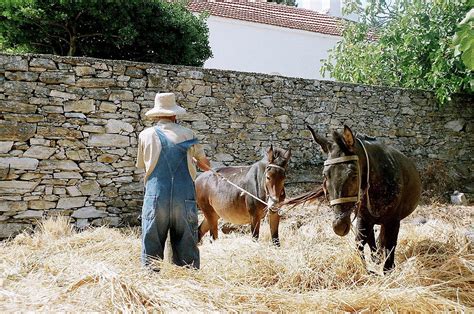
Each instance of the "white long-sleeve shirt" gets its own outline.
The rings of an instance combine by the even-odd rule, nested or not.
[[[153,127],[148,127],[139,134],[139,138],[137,158],[136,166],[141,169],[145,169],[145,182],[151,174],[159,159],[161,148],[161,142]],[[193,131],[185,127],[168,120],[164,119],[158,121],[155,127],[157,127],[165,134],[168,139],[174,143],[180,143],[195,138]],[[198,160],[206,156],[201,144],[197,144],[190,147],[187,153],[188,165],[189,172],[193,180],[196,178],[197,172],[196,168],[193,162],[193,157]]]

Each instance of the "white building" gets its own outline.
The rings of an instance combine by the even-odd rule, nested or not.
[[[190,10],[197,13],[208,12],[210,15],[207,21],[209,29],[209,39],[213,57],[205,62],[204,67],[209,68],[273,74],[314,79],[321,79],[320,68],[322,59],[326,58],[329,50],[341,39],[342,25],[343,19],[307,9],[291,7],[272,3],[262,2],[262,0],[245,1],[241,0],[202,0],[189,2],[188,6]]]

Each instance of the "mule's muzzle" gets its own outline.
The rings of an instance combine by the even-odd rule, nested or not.
[[[335,233],[340,236],[344,236],[348,234],[350,230],[351,226],[351,220],[350,218],[351,214],[351,210],[344,212],[336,212],[336,217],[333,221],[332,225]]]

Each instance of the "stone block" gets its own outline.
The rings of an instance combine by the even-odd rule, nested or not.
[[[89,139],[88,141],[88,145],[90,146],[99,147],[126,147],[130,146],[130,140],[128,136],[125,136],[113,134],[92,134]]]
[[[0,194],[23,194],[31,192],[38,186],[39,182],[35,182],[19,181],[12,180],[10,181],[0,181]]]
[[[119,193],[121,195],[127,195],[138,192],[143,192],[143,183],[141,182],[134,182],[127,184],[123,184],[121,188],[120,186]]]
[[[5,72],[5,76],[8,80],[21,81],[35,81],[38,79],[39,75],[38,73],[30,72],[7,72],[9,71]]]
[[[13,145],[13,141],[0,141],[0,154],[4,154],[8,153],[11,149]]]
[[[82,177],[80,173],[76,172],[58,172],[53,174],[54,179],[82,179]]]
[[[121,101],[130,101],[134,100],[134,97],[132,92],[131,91],[123,90],[114,90],[110,93],[108,101],[116,101],[118,100]]]
[[[81,219],[99,218],[108,216],[106,215],[108,214],[104,211],[100,211],[98,210],[94,207],[85,207],[75,210],[71,216],[72,218]]]
[[[135,78],[140,78],[144,76],[144,72],[143,70],[136,67],[130,66],[126,68],[125,75]]]
[[[112,87],[116,85],[116,83],[114,79],[108,78],[81,78],[77,80],[76,85],[76,86],[80,87],[89,88],[101,88]]]
[[[43,211],[35,210],[27,210],[23,212],[22,212],[17,215],[16,215],[12,218],[17,219],[40,219],[42,218],[44,213]]]
[[[5,112],[9,112],[17,114],[20,113],[24,113],[29,114],[36,113],[37,107],[36,105],[33,105],[17,101],[12,101],[0,100],[0,112],[5,113]]]
[[[31,225],[30,224],[12,223],[1,223],[0,226],[0,239],[2,239],[15,236],[16,235],[31,227]]]
[[[466,122],[464,119],[457,119],[459,120],[455,120],[447,122],[444,126],[445,129],[451,130],[455,132],[460,132],[465,128]]]
[[[134,129],[132,125],[126,122],[125,122],[118,120],[111,119],[110,121],[109,119],[105,127],[106,133],[120,133],[121,131],[132,132],[133,132]]]
[[[86,76],[95,75],[96,71],[93,67],[87,66],[78,66],[74,68],[75,72],[77,76]]]
[[[76,94],[64,92],[59,91],[55,90],[51,90],[49,96],[54,97],[66,99],[71,100],[77,99],[78,97]]]
[[[44,83],[49,84],[66,84],[71,85],[75,83],[75,75],[73,74],[65,73],[61,71],[52,71],[50,72],[42,72],[39,77],[39,80]]]
[[[104,164],[100,162],[94,162],[90,163],[80,163],[80,167],[83,171],[88,172],[95,172],[93,173],[102,172],[113,172],[114,170],[114,168],[109,165]]]
[[[56,202],[49,201],[43,200],[32,200],[28,202],[28,208],[38,210],[44,210],[56,208]]]
[[[94,112],[95,110],[95,102],[92,98],[87,100],[82,100],[69,102],[64,105],[64,111],[67,112],[76,112],[87,113]]]
[[[49,70],[53,70],[57,69],[57,67],[54,61],[50,59],[42,58],[33,58],[30,62],[30,66],[33,67],[43,68]]]
[[[75,186],[68,186],[70,187],[66,187],[66,190],[69,195],[73,197],[79,196],[83,195],[82,194],[79,189]]]
[[[57,148],[42,146],[31,146],[23,155],[23,157],[28,157],[40,159],[47,159],[52,156],[55,152]]]
[[[18,212],[27,210],[27,203],[22,201],[10,201],[0,200],[0,212]]]
[[[82,194],[83,195],[99,195],[101,191],[100,185],[94,180],[87,180],[81,183],[80,183],[78,187]]]
[[[106,131],[104,127],[103,126],[91,125],[85,125],[81,126],[80,130],[85,132],[92,133],[105,133]]]
[[[55,170],[74,171],[79,171],[80,169],[77,164],[73,161],[69,160],[43,160],[39,162],[39,168],[42,170]]]
[[[37,159],[31,158],[8,157],[0,157],[0,168],[7,168],[25,170],[35,170],[38,166],[39,161]]]
[[[112,113],[116,111],[118,107],[118,106],[111,102],[101,102],[99,109],[102,112],[112,112]]]
[[[106,154],[102,154],[104,155],[100,155],[97,159],[99,162],[106,163],[112,163],[116,162],[119,158],[120,157],[116,155]]]
[[[51,139],[78,139],[83,138],[82,132],[79,131],[74,129],[63,127],[53,127],[49,126],[47,127],[38,127],[37,134],[44,137],[44,138]]]
[[[61,209],[66,209],[83,207],[85,204],[87,197],[61,197],[58,202],[56,208]]]
[[[1,58],[0,62],[6,70],[15,71],[28,71],[28,61],[22,57],[20,56],[12,56],[2,55]]]

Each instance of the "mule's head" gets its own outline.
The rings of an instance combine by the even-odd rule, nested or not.
[[[320,146],[324,153],[328,155],[323,171],[323,178],[324,176],[323,186],[329,198],[330,203],[334,211],[335,217],[333,224],[333,231],[340,236],[344,236],[350,231],[351,223],[350,217],[353,209],[358,201],[359,187],[359,175],[358,158],[354,152],[356,139],[349,127],[345,126],[342,134],[338,132],[334,131],[332,135],[332,139],[328,139],[314,132],[312,128],[308,126],[312,134],[313,138]]]
[[[291,150],[286,151],[282,149],[276,148],[275,149],[271,146],[267,151],[266,155],[268,163],[265,170],[265,189],[267,197],[268,198],[267,203],[271,206],[284,200],[285,198],[284,182],[286,178],[286,171],[291,155]]]

